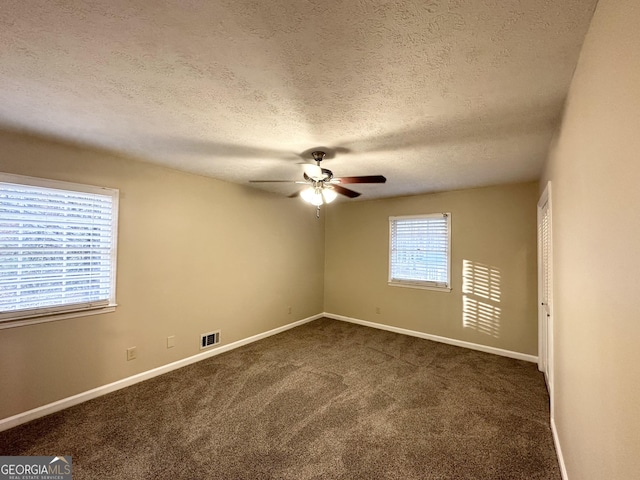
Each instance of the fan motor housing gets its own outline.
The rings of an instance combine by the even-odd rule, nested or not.
[[[331,170],[323,168],[321,168],[322,173],[324,178],[321,180],[316,180],[310,177],[305,173],[303,173],[303,176],[306,181],[321,181],[326,182],[330,181],[333,177],[333,174]]]

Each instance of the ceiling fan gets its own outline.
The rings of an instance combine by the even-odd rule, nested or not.
[[[299,196],[307,202],[317,207],[318,213],[321,205],[330,203],[340,194],[350,198],[360,197],[360,193],[342,186],[342,184],[373,183],[386,183],[386,178],[381,175],[355,176],[345,177],[334,177],[333,172],[319,165],[326,155],[324,151],[317,150],[310,153],[317,165],[308,164],[304,164],[303,181],[273,180],[251,180],[250,183],[292,183],[308,185],[308,187],[289,196],[291,198]]]

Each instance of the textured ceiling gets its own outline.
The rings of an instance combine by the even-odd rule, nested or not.
[[[356,185],[366,199],[537,179],[555,128],[596,0],[389,0],[272,0],[166,0],[158,3],[145,0],[3,0],[0,9],[0,128],[22,130],[105,148],[171,167],[240,183],[253,179],[300,179],[300,154],[318,146],[330,147],[335,155],[322,164],[337,176],[383,174],[389,179],[385,185]],[[260,185],[283,194],[295,191],[295,185]]]

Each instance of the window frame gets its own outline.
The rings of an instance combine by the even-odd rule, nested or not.
[[[451,292],[451,242],[452,216],[450,212],[443,212],[439,213],[413,215],[393,216],[389,216],[389,250],[388,273],[388,284],[389,286],[431,290],[443,292]],[[436,218],[443,218],[444,216],[447,220],[447,281],[444,285],[438,282],[430,280],[421,280],[417,279],[411,280],[392,279],[393,263],[393,241],[394,223],[404,220],[410,220]]]
[[[109,291],[110,295],[108,301],[84,302],[75,304],[53,305],[39,308],[19,310],[15,311],[15,315],[10,311],[0,312],[0,329],[16,327],[65,319],[114,312],[116,305],[116,287],[117,265],[119,197],[119,190],[112,188],[27,176],[6,173],[0,172],[0,183],[6,183],[45,188],[55,190],[101,195],[111,197],[111,211],[112,217],[111,233],[112,237],[110,264],[111,274]]]

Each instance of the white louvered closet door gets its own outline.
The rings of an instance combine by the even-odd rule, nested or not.
[[[553,387],[553,315],[552,254],[552,231],[550,187],[547,187],[539,203],[538,228],[539,272],[539,297],[540,347],[539,352],[541,369],[544,373],[550,393]]]

